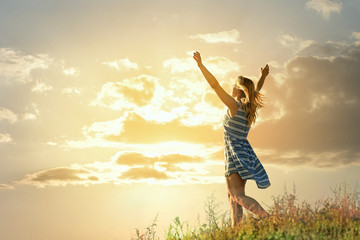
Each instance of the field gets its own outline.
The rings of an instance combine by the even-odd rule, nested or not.
[[[221,213],[218,210],[220,204],[212,195],[207,198],[205,205],[206,215],[207,219],[205,223],[200,223],[196,226],[190,227],[187,222],[181,222],[179,217],[175,217],[173,221],[163,235],[163,239],[169,240],[188,239],[196,239],[200,240],[215,239],[223,240],[232,239],[317,239],[360,239],[360,207],[359,192],[355,189],[350,193],[346,184],[342,183],[338,187],[332,188],[333,196],[325,199],[316,201],[313,208],[309,202],[304,201],[300,203],[297,202],[296,189],[294,185],[292,193],[287,193],[286,188],[280,196],[272,196],[273,204],[266,210],[272,215],[267,219],[259,219],[250,212],[244,213],[242,223],[233,228],[231,222],[229,211]],[[152,224],[142,231],[136,228],[133,239],[150,240],[160,239],[156,231],[157,215]]]

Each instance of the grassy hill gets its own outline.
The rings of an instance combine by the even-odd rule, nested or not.
[[[316,201],[314,208],[306,201],[297,204],[296,190],[294,185],[293,193],[289,193],[285,190],[282,194],[273,198],[273,204],[266,210],[272,215],[267,219],[259,219],[250,212],[244,215],[241,224],[231,228],[231,223],[229,211],[220,214],[218,210],[220,204],[216,200],[213,195],[209,196],[205,204],[207,222],[190,227],[187,222],[181,222],[178,216],[176,217],[163,235],[163,239],[170,240],[187,239],[191,240],[195,239],[204,240],[210,239],[223,240],[234,239],[238,240],[243,239],[249,240],[254,239],[332,239],[360,239],[360,203],[358,191],[348,192],[346,184],[342,184],[332,190],[333,196],[326,199]],[[142,232],[137,229],[132,239],[151,240],[160,239],[156,232],[156,216],[154,222]]]

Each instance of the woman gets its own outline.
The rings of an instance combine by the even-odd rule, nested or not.
[[[228,108],[223,119],[225,151],[224,149],[225,161],[225,175],[228,192],[228,199],[230,204],[232,224],[233,227],[242,221],[243,211],[242,207],[244,207],[260,217],[269,217],[270,214],[266,212],[256,200],[246,195],[245,194],[245,184],[248,179],[255,180],[258,188],[265,189],[271,185],[267,174],[248,141],[247,136],[251,125],[255,122],[257,109],[263,106],[260,91],[269,72],[269,66],[260,69],[262,74],[255,89],[254,83],[249,79],[240,75],[233,86],[231,96],[225,92],[214,77],[205,67],[202,63],[201,57],[199,52],[195,52],[193,56],[205,78],[221,100]]]

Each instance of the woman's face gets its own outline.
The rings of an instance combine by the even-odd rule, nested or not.
[[[232,97],[237,98],[239,95],[240,97],[241,91],[241,90],[237,88],[236,88],[234,85],[231,93]]]

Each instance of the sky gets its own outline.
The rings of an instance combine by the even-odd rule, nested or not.
[[[143,232],[153,221],[158,213],[157,233],[160,238],[176,216],[194,226],[197,218],[206,223],[204,204],[211,193],[222,203],[221,210],[229,211],[224,173],[223,117],[227,109],[203,77],[192,55],[194,51],[199,51],[205,65],[229,94],[237,76],[243,75],[257,82],[260,76],[260,69],[269,63],[270,72],[261,91],[265,96],[264,106],[258,112],[258,118],[249,133],[248,139],[267,172],[271,183],[268,189],[258,189],[254,180],[247,180],[246,194],[256,199],[265,209],[272,204],[273,197],[296,187],[298,201],[314,202],[332,195],[332,190],[342,183],[348,184],[350,190],[358,188],[360,165],[360,97],[360,14],[360,0],[341,1],[319,0],[290,1],[282,0],[266,1],[210,0],[188,1],[142,0],[106,1],[2,0],[0,7],[0,239],[70,239],[130,239],[136,228]]]

